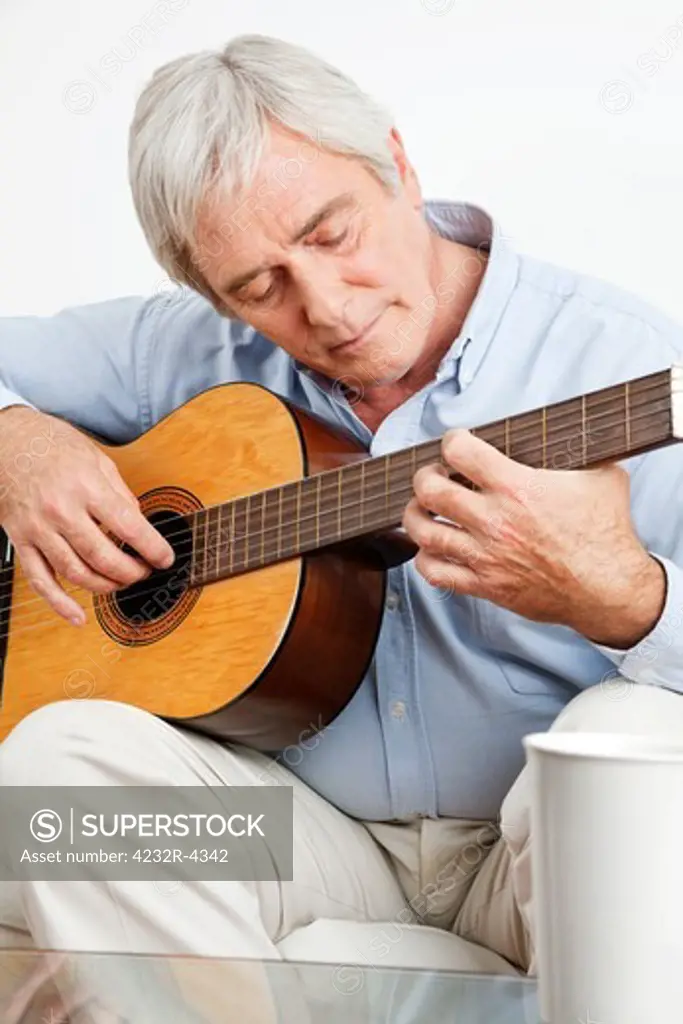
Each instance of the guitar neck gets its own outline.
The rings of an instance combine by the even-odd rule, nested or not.
[[[441,438],[383,456],[366,459],[198,512],[193,527],[195,537],[202,540],[192,572],[192,583],[199,585],[359,537],[393,529],[399,525],[412,492],[412,479],[417,469],[441,460]],[[578,469],[637,455],[683,439],[683,365],[674,367],[474,428],[471,432],[516,461],[535,468],[563,470]],[[218,557],[205,558],[208,548]]]

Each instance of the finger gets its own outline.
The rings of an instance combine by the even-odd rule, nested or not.
[[[441,447],[442,458],[451,469],[460,473],[477,486],[485,490],[514,491],[523,485],[531,469],[508,458],[498,450],[467,430],[458,428],[447,431],[442,440]]]
[[[415,495],[420,505],[429,511],[471,529],[476,529],[485,518],[488,510],[486,499],[481,493],[476,492],[449,478],[447,469],[443,466],[435,464],[418,470],[413,479]]]
[[[476,596],[479,589],[479,582],[475,573],[469,568],[454,561],[447,561],[433,556],[421,550],[416,557],[415,562],[416,568],[429,584],[442,590],[460,594]]]
[[[34,546],[27,546],[16,549],[25,575],[33,590],[49,604],[57,614],[75,625],[83,625],[86,621],[85,612],[75,600],[68,596],[56,580],[54,573],[41,553]]]
[[[115,490],[128,502],[139,505],[137,497],[130,489],[122,477],[116,465],[111,459],[107,457],[102,461],[101,468],[103,473],[114,490]]]
[[[114,587],[127,587],[150,575],[150,568],[139,560],[125,552],[86,515],[82,515],[75,519],[64,536],[71,547],[89,567],[102,577],[113,582]]]
[[[37,538],[36,545],[55,573],[59,576],[78,586],[97,593],[110,593],[121,585],[121,581],[104,570],[100,572],[89,559],[84,560],[79,551],[75,549],[70,535],[48,534]],[[112,547],[115,555],[119,553],[115,546],[101,532],[95,525],[91,524],[92,531],[96,533]]]
[[[404,513],[403,524],[409,535],[421,550],[435,557],[454,559],[468,566],[474,565],[482,555],[481,545],[468,531],[456,525],[437,521],[423,509],[416,499],[412,499]]]
[[[137,500],[132,495],[130,500],[124,499],[119,491],[113,489],[90,505],[89,510],[105,528],[109,530],[118,538],[132,547],[148,564],[161,568],[168,568],[174,561],[175,555],[172,547],[148,521],[140,510]]]

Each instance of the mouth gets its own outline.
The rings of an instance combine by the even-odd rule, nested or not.
[[[350,353],[361,347],[367,341],[370,333],[383,314],[379,314],[376,318],[367,325],[360,334],[353,338],[340,343],[333,347],[332,351],[337,354],[346,353]]]

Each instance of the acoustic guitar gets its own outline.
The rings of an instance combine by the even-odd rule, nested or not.
[[[174,565],[112,595],[97,595],[65,585],[89,616],[86,626],[75,628],[56,615],[31,589],[5,534],[0,582],[0,739],[33,708],[65,699],[108,699],[136,705],[177,724],[267,751],[277,751],[327,726],[352,698],[371,662],[382,618],[387,568],[412,557],[416,550],[399,529],[417,468],[440,461],[440,438],[373,459],[355,441],[256,385],[236,383],[218,386],[200,394],[129,445],[103,446],[138,499],[144,513],[177,552]],[[571,470],[639,454],[683,438],[683,367],[675,367],[482,426],[472,432],[516,461],[533,467]]]

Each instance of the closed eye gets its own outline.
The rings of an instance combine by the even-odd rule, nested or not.
[[[254,297],[248,297],[245,301],[252,304],[256,304],[263,303],[267,301],[274,295],[276,288],[273,284],[264,293],[258,296]]]
[[[237,295],[238,301],[248,305],[256,305],[265,303],[274,296],[278,286],[277,279],[273,279],[266,291],[259,294],[242,293]]]
[[[334,237],[317,241],[316,244],[325,248],[331,248],[340,244],[348,237],[348,229],[346,229],[341,233]]]

